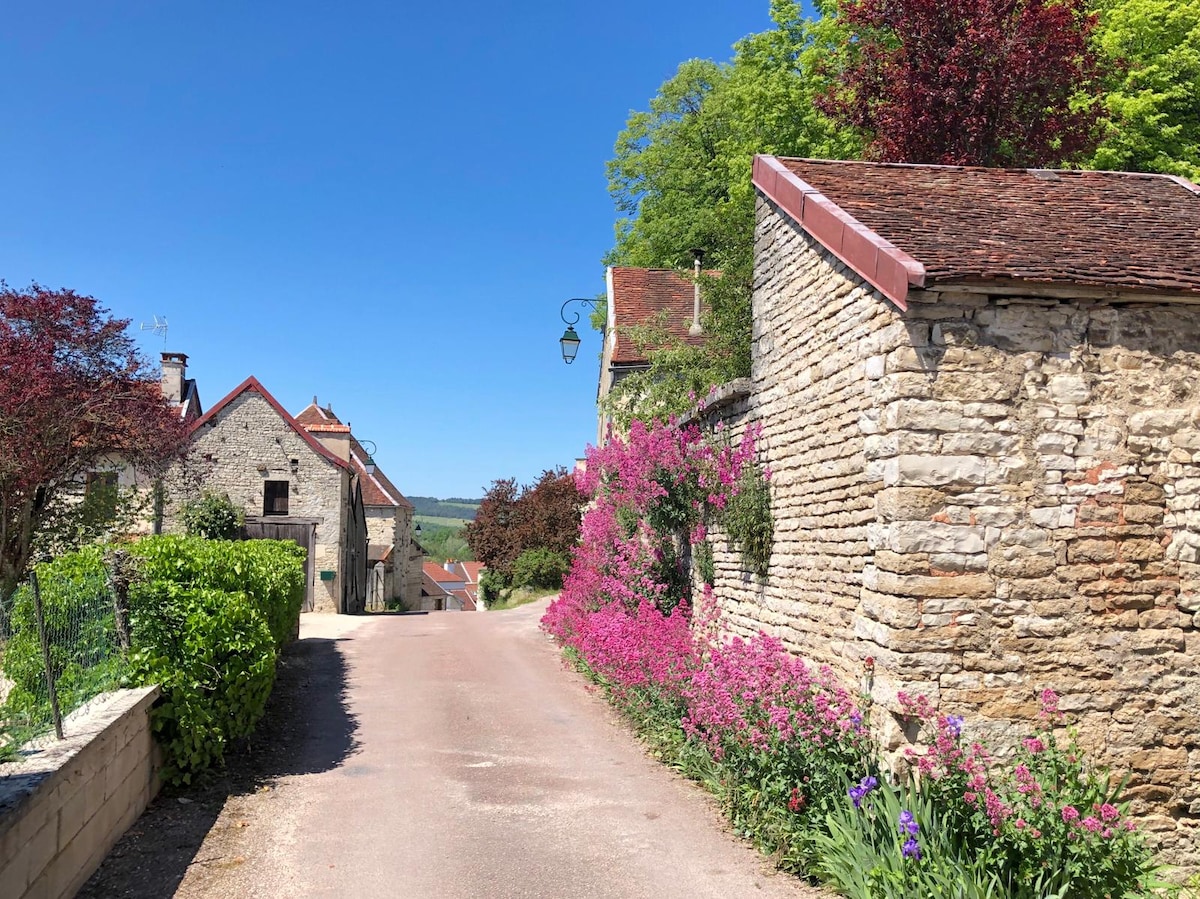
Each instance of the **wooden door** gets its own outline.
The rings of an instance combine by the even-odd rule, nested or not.
[[[314,555],[315,531],[316,523],[312,521],[292,519],[284,520],[277,518],[247,518],[244,529],[245,539],[263,539],[290,540],[306,550],[305,570],[306,574],[306,590],[304,603],[302,610],[308,612],[314,609],[315,572]]]

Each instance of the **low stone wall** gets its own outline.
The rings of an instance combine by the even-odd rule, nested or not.
[[[159,752],[151,736],[149,710],[160,693],[158,686],[108,693],[73,713],[64,723],[65,741],[53,741],[22,761],[0,765],[0,889],[6,899],[56,899],[74,896],[159,790]]]

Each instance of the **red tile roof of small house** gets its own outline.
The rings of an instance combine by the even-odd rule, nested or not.
[[[423,563],[423,573],[440,584],[454,583],[459,584],[465,584],[465,580],[462,576],[446,571],[444,567],[440,564],[435,562],[427,562]]]
[[[1176,176],[1113,172],[1028,170],[843,162],[758,156],[754,163],[754,184],[800,226],[903,309],[909,288],[942,285],[1075,285],[1114,290],[1200,297],[1200,188]]]
[[[326,424],[343,424],[330,408],[323,409],[317,404],[315,396],[314,401],[307,406],[296,416],[296,420],[304,426]]]
[[[615,267],[611,269],[612,283],[612,318],[616,331],[612,362],[618,364],[641,364],[647,362],[647,352],[655,347],[641,345],[630,336],[629,328],[645,325],[662,328],[672,337],[691,345],[702,345],[705,335],[691,336],[688,332],[693,320],[694,304],[694,283],[673,270]]]
[[[476,584],[479,582],[481,573],[484,569],[483,563],[476,561],[463,561],[455,563],[461,565],[467,578],[468,584]]]
[[[343,469],[352,470],[350,464],[328,450],[287,412],[283,407],[254,376],[250,376],[205,413],[190,426],[190,432],[194,432],[211,421],[228,405],[243,393],[252,392],[259,394],[280,416],[289,427],[298,435],[321,457]]]

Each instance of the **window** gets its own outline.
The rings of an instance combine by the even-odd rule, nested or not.
[[[116,472],[91,472],[86,475],[84,492],[83,517],[86,523],[97,526],[102,526],[111,522],[116,515],[118,500],[118,477]]]
[[[264,483],[264,493],[263,512],[264,516],[271,515],[288,515],[288,509],[289,481],[273,481],[269,480]]]

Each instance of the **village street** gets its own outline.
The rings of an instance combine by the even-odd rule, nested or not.
[[[304,615],[301,641],[289,651],[289,664],[312,667],[280,688],[313,692],[295,706],[303,716],[293,746],[277,748],[283,774],[257,789],[234,792],[181,872],[180,897],[639,897],[787,897],[824,895],[772,870],[768,861],[729,833],[717,810],[704,792],[654,761],[577,674],[563,667],[557,649],[537,628],[546,602],[498,613],[377,616]],[[103,880],[137,851],[122,847],[84,895],[114,895],[130,879]],[[134,840],[157,827],[152,815],[135,826]]]

